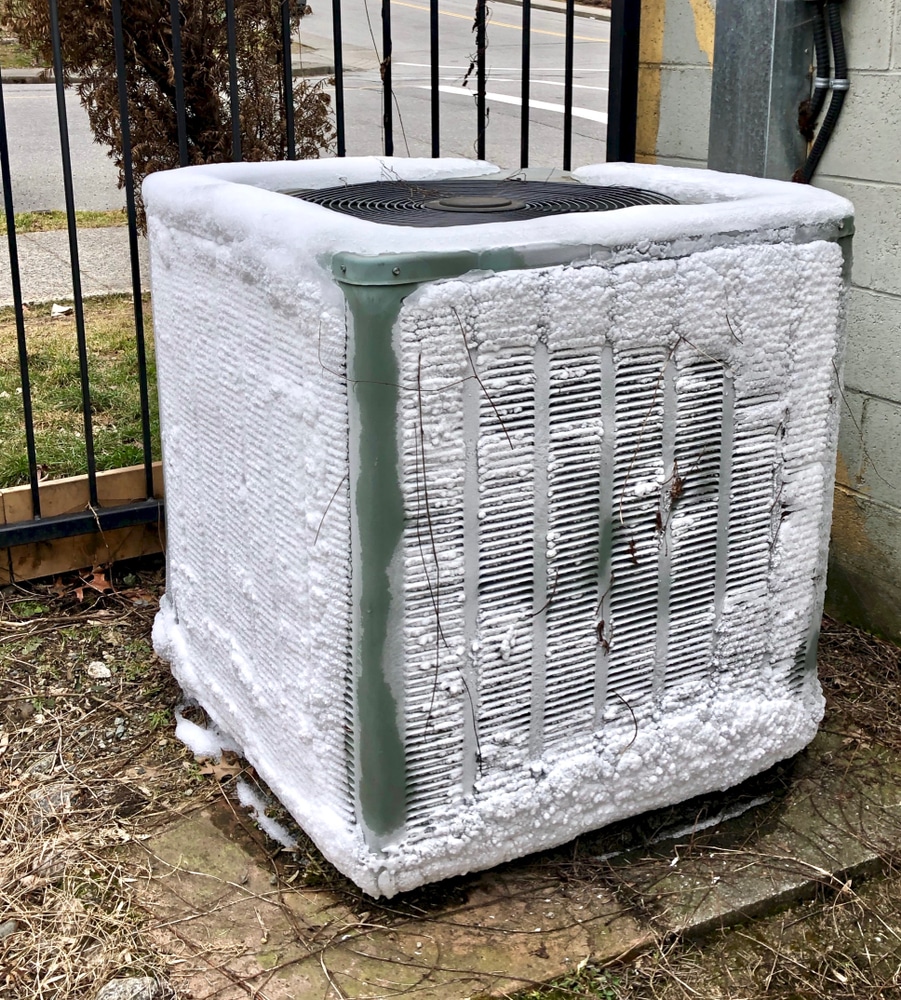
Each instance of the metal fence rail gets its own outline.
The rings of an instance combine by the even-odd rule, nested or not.
[[[103,507],[98,495],[94,439],[90,351],[85,319],[65,92],[66,84],[58,0],[47,0],[48,4],[74,308],[83,423],[84,453],[89,503],[87,509],[55,516],[42,516],[28,346],[28,331],[22,289],[5,99],[0,79],[0,161],[21,387],[21,417],[25,433],[32,517],[0,526],[0,548],[161,520],[164,503],[154,497],[152,441],[134,166],[128,104],[125,24],[128,0],[110,0],[122,144],[122,174],[124,182],[134,315],[134,343],[139,387],[145,498],[123,506]],[[608,159],[634,160],[640,0],[613,0],[607,134]],[[487,57],[491,20],[490,0],[474,0],[473,23],[475,50],[467,76],[474,78],[474,150],[483,159],[490,127],[487,97],[489,70]],[[192,162],[186,89],[180,0],[169,0],[171,59],[178,137],[177,166]],[[379,54],[382,98],[382,152],[393,156],[398,105],[393,79],[392,0],[380,0],[381,50]],[[428,71],[430,148],[433,158],[442,154],[440,1],[428,0]],[[533,0],[521,0],[519,161],[522,168],[530,165],[530,106],[533,63],[532,22]],[[280,73],[285,115],[285,148],[289,159],[296,158],[291,52],[297,26],[297,0],[282,0]],[[333,95],[334,151],[339,156],[347,155],[346,86],[342,24],[342,0],[332,0],[330,21],[334,39]],[[566,0],[563,9],[564,62],[561,166],[573,167],[573,115],[575,0]],[[228,89],[231,131],[231,159],[242,160],[235,0],[222,0],[227,29]]]

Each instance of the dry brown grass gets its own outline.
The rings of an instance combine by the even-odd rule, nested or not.
[[[901,754],[901,648],[876,638],[851,626],[825,618],[821,635],[818,659],[819,673],[827,698],[828,707],[825,725],[840,728],[844,738],[854,741],[861,746],[888,749]]]
[[[144,934],[145,914],[134,905],[134,886],[148,875],[145,867],[121,860],[120,850],[203,793],[194,763],[161,723],[169,718],[177,693],[166,668],[153,657],[148,636],[162,577],[158,570],[144,570],[102,595],[88,588],[77,595],[78,578],[25,588],[4,587],[0,617],[0,921],[6,931],[0,942],[0,997],[20,1000],[91,997],[105,980],[122,975],[163,975],[165,963]],[[91,677],[93,673],[109,671],[109,678]]]

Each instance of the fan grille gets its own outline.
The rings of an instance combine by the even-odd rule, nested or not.
[[[542,182],[482,179],[458,179],[426,182],[406,181],[386,181],[313,190],[289,191],[285,193],[354,217],[385,224],[419,227],[441,227],[533,219],[565,213],[609,211],[639,205],[676,204],[675,200],[657,193],[630,187],[585,185],[566,182]]]

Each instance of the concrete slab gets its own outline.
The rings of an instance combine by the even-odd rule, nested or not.
[[[708,832],[688,833],[655,844],[652,850],[630,853],[610,861],[611,884],[620,900],[632,902],[661,936],[696,936],[759,916],[815,895],[818,891],[839,892],[847,881],[879,871],[887,854],[901,837],[901,790],[897,765],[871,758],[847,759],[842,753],[842,739],[822,731],[807,752],[797,759],[787,792]]]
[[[196,998],[242,996],[250,986],[268,1000],[319,998],[327,994],[371,1000],[399,991],[412,992],[421,1000],[461,1000],[466,997],[505,993],[573,971],[585,958],[606,963],[649,946],[654,936],[602,887],[586,882],[571,884],[548,871],[543,859],[531,859],[456,881],[440,902],[426,907],[404,899],[395,906],[369,901],[346,882],[341,890],[305,888],[278,879],[261,837],[255,841],[223,800],[187,818],[145,842],[154,878],[140,888],[141,903],[151,912],[155,937],[167,952],[178,951],[184,960],[172,983]]]
[[[901,840],[901,762],[856,748],[855,733],[823,731],[805,753],[736,789],[621,823],[557,849],[485,872],[426,887],[388,902],[371,900],[322,862],[317,884],[302,885],[303,873],[224,798],[151,837],[145,844],[153,877],[137,885],[138,899],[151,912],[153,931],[164,954],[179,954],[172,985],[199,1000],[255,995],[264,1000],[304,1000],[329,996],[368,1000],[408,992],[423,1000],[457,1000],[509,993],[574,971],[586,960],[603,966],[623,961],[665,939],[703,934],[787,907],[821,892],[840,894],[850,881],[881,871]]]

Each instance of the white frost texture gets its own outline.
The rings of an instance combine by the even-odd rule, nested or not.
[[[168,586],[153,637],[184,689],[232,739],[326,856],[368,893],[385,896],[549,847],[615,820],[739,782],[803,748],[814,736],[824,706],[813,665],[824,586],[838,410],[850,203],[809,187],[708,172],[622,164],[580,168],[577,182],[656,189],[681,203],[510,222],[420,229],[362,221],[278,192],[389,179],[416,182],[500,173],[486,162],[366,159],[188,168],[151,176],[146,185],[167,510]],[[337,280],[346,253],[387,268],[381,285]],[[402,276],[421,256],[432,262],[415,281]],[[446,264],[468,252],[468,270]]]

